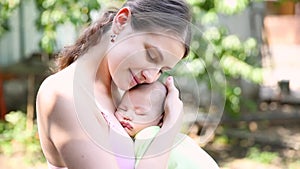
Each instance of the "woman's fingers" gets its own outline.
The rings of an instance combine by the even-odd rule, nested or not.
[[[177,88],[175,87],[173,77],[171,77],[171,76],[167,78],[166,83],[165,82],[168,92],[165,102],[165,110],[164,125],[166,125],[170,126],[175,125],[175,124],[182,115],[183,104],[179,97],[179,92]]]
[[[178,109],[178,107],[181,111],[182,107],[182,102],[179,97],[179,92],[175,85],[174,84],[174,80],[172,76],[169,76],[167,79],[166,84],[168,92],[166,99],[165,110],[166,108],[170,109],[168,108],[173,108],[174,110],[174,108]]]
[[[175,96],[173,97],[178,97],[179,99],[179,92],[177,88],[176,88],[174,84],[174,80],[172,76],[169,76],[166,81],[166,85],[168,92],[168,94],[171,94]]]

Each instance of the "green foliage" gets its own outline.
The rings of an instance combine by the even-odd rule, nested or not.
[[[9,30],[8,20],[14,10],[19,6],[20,2],[20,0],[1,0],[0,3],[0,37],[8,30]]]
[[[40,13],[39,17],[37,21],[37,27],[44,32],[40,43],[42,49],[47,53],[53,53],[56,48],[56,28],[60,25],[67,23],[71,23],[77,28],[90,21],[91,20],[90,11],[100,8],[100,3],[96,0],[72,0],[74,1],[66,0],[35,0],[38,9]]]
[[[14,154],[15,153],[22,153],[24,154],[26,158],[25,159],[27,162],[32,163],[39,161],[44,161],[44,157],[42,153],[41,148],[38,137],[37,128],[36,124],[35,126],[34,124],[33,130],[26,130],[26,116],[23,112],[18,111],[14,112],[11,112],[5,116],[5,122],[0,122],[0,153],[2,153],[9,156]]]
[[[214,140],[214,144],[221,145],[228,145],[230,141],[228,137],[225,135],[219,135],[221,136],[216,136],[216,138]]]
[[[215,6],[217,12],[230,15],[235,14],[244,10],[248,5],[248,0],[214,0]]]
[[[250,148],[247,154],[247,158],[248,158],[255,161],[262,163],[269,164],[271,163],[278,158],[279,158],[279,157],[278,153],[274,152],[260,151],[257,147],[254,147]]]
[[[241,88],[236,86],[236,87],[227,85],[229,86],[226,87],[226,100],[227,98],[225,105],[225,111],[231,113],[231,116],[236,117],[239,115],[240,109],[240,102]]]
[[[194,19],[193,24],[198,28],[193,36],[193,41],[191,45],[191,52],[187,59],[191,63],[187,63],[190,70],[183,69],[180,65],[177,70],[180,75],[192,74],[200,81],[205,81],[210,89],[224,94],[226,98],[225,109],[226,112],[233,116],[238,116],[240,111],[241,99],[242,90],[236,82],[239,79],[243,78],[254,83],[262,83],[262,70],[259,65],[259,54],[257,42],[254,38],[250,38],[242,42],[237,35],[228,34],[227,28],[220,26],[218,16],[220,13],[230,15],[243,11],[249,4],[249,0],[191,0],[190,2],[193,8],[194,14]]]
[[[249,4],[254,2],[249,0],[188,0],[192,7],[193,11],[193,24],[199,29],[193,37],[193,41],[191,45],[192,51],[187,59],[189,60],[188,65],[189,70],[180,67],[177,69],[179,75],[192,75],[202,82],[206,82],[209,88],[225,95],[226,99],[226,112],[235,115],[239,114],[241,101],[240,100],[242,91],[239,93],[234,92],[240,87],[234,82],[238,79],[243,78],[258,84],[262,81],[262,71],[258,63],[258,56],[259,52],[256,40],[252,38],[242,41],[235,35],[229,35],[227,29],[219,25],[219,14],[231,15],[236,14],[246,9]],[[35,0],[37,8],[40,14],[37,20],[36,25],[43,33],[40,43],[41,49],[45,52],[51,54],[55,52],[57,48],[56,43],[56,30],[58,26],[68,23],[72,23],[77,29],[81,27],[85,24],[91,21],[91,12],[94,10],[99,10],[103,4],[121,4],[125,0],[113,0],[115,1],[104,0]],[[0,3],[1,14],[0,19],[0,37],[1,35],[1,30],[4,30],[6,21],[11,13],[19,4],[20,0],[2,0]],[[226,78],[226,85],[224,82]]]

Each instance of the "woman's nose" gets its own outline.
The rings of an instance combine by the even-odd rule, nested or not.
[[[160,74],[160,69],[154,68],[153,69],[149,69],[145,70],[142,71],[142,75],[144,78],[146,83],[151,83],[157,80],[159,77],[161,73]]]

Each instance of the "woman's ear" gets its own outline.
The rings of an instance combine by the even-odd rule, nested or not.
[[[129,8],[127,7],[123,7],[125,8],[121,8],[118,12],[114,18],[112,26],[112,29],[113,33],[118,34],[122,31],[127,24],[128,23],[130,22],[131,14],[131,12]]]

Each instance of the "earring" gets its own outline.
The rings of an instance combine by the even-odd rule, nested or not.
[[[114,43],[117,37],[117,35],[115,34],[113,34],[109,37],[111,37],[111,42]]]

